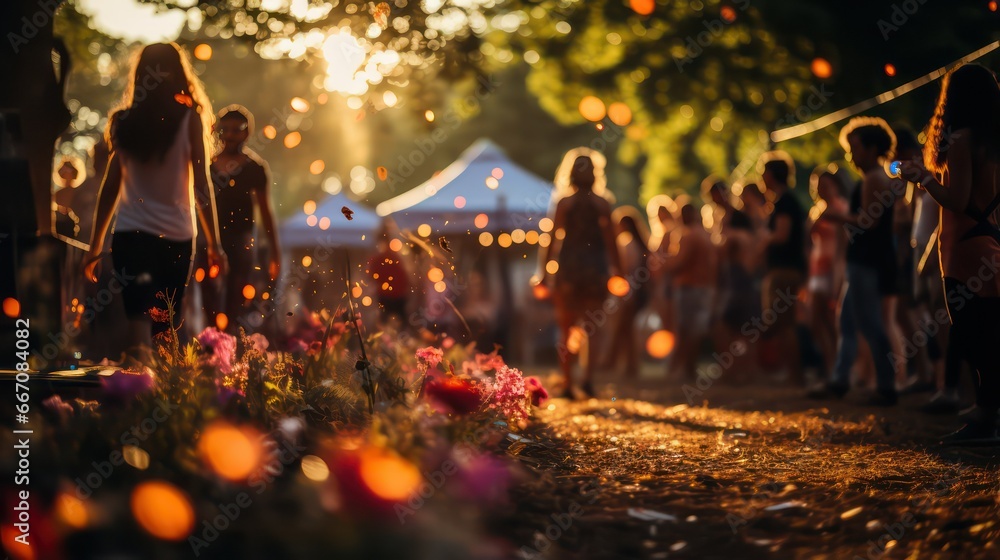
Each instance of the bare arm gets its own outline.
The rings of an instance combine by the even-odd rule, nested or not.
[[[84,259],[83,263],[84,267],[83,272],[85,277],[92,282],[96,282],[96,267],[101,257],[104,241],[119,200],[121,189],[121,164],[117,153],[112,153],[108,163],[107,169],[99,191],[98,200],[94,218],[94,225],[90,242],[90,249]]]
[[[611,213],[610,204],[601,203],[601,215],[599,218],[599,225],[602,230],[608,261],[611,265],[611,275],[621,275],[625,273],[624,263],[622,261],[613,226],[611,222]]]
[[[209,260],[210,264],[219,264],[220,268],[225,268],[225,263],[221,260],[224,255],[221,249],[214,193],[214,188],[210,180],[209,160],[204,140],[204,130],[201,120],[196,113],[191,112],[191,125],[189,130],[191,149],[191,161],[193,173],[194,192],[196,199],[196,209],[202,230],[205,234]]]
[[[255,187],[254,190],[257,205],[260,211],[262,219],[264,231],[267,236],[271,250],[271,259],[269,265],[269,273],[272,280],[276,280],[280,272],[280,250],[278,242],[277,230],[275,223],[274,213],[269,194],[270,184],[270,173],[268,168],[264,165],[263,172],[263,184]]]
[[[955,140],[948,150],[947,155],[947,165],[943,178],[944,185],[928,173],[926,169],[914,162],[904,162],[904,172],[923,172],[923,177],[917,180],[921,185],[939,205],[948,210],[956,213],[963,212],[968,208],[972,190],[972,164],[971,147],[968,133],[960,133],[954,135]]]

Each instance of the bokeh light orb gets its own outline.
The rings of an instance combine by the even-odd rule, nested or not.
[[[233,481],[245,480],[250,474],[260,466],[264,453],[259,434],[248,428],[240,428],[219,420],[205,428],[198,442],[198,451],[206,465],[214,472],[223,478]]]
[[[826,79],[831,77],[833,73],[833,69],[831,64],[826,58],[818,57],[811,62],[811,71],[817,78]]]
[[[252,300],[256,294],[255,286],[248,284],[243,287],[242,292],[243,297],[248,300]]]
[[[212,47],[207,44],[203,43],[198,45],[194,48],[193,54],[196,59],[202,61],[207,61],[211,59],[213,52]]]
[[[891,63],[887,63],[884,67],[884,71],[887,76],[892,77],[896,76],[897,70],[896,72],[896,67],[892,64]]]
[[[146,481],[136,486],[131,495],[131,510],[138,524],[150,534],[160,539],[176,541],[182,540],[190,534],[195,522],[194,510],[187,495],[171,484],[163,481]]]
[[[363,451],[360,458],[360,471],[361,479],[373,494],[382,499],[390,501],[403,501],[413,494],[424,479],[415,465],[403,458],[388,450],[377,448],[370,448]]]
[[[224,313],[221,312],[216,315],[216,329],[223,331],[227,328],[229,323],[228,316]]]
[[[620,276],[612,276],[607,282],[608,291],[613,295],[619,297],[624,297],[629,293],[630,289],[628,281],[624,278]]]
[[[655,6],[655,0],[630,0],[629,4],[632,10],[638,14],[645,16],[653,13]]]
[[[484,213],[480,213],[475,217],[474,222],[475,227],[480,229],[484,228],[488,225],[489,221],[488,215]]]
[[[625,103],[615,102],[610,105],[607,112],[610,120],[615,124],[619,126],[626,126],[632,122],[632,111]]]
[[[652,358],[661,359],[667,357],[673,350],[675,343],[675,338],[674,334],[666,330],[658,330],[651,334],[647,340],[646,347],[648,353]]]
[[[20,314],[20,304],[17,299],[8,297],[4,299],[2,305],[4,314],[10,318],[17,318]]]
[[[737,13],[735,9],[731,6],[726,5],[722,7],[720,11],[720,15],[725,22],[729,23],[733,23],[737,18]]]
[[[606,108],[604,102],[594,96],[586,96],[580,100],[578,109],[581,115],[586,119],[593,122],[599,122],[606,116]]]

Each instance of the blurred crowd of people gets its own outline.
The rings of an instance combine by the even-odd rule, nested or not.
[[[646,207],[651,233],[647,233],[635,208],[613,208],[604,195],[602,162],[585,148],[570,153],[563,173],[573,193],[559,200],[552,213],[557,239],[542,255],[540,285],[551,292],[561,333],[560,355],[567,396],[573,395],[573,363],[578,356],[584,369],[580,391],[591,396],[597,341],[576,344],[580,330],[591,337],[602,330],[604,313],[611,317],[615,352],[625,355],[626,371],[637,371],[636,316],[644,306],[655,310],[661,328],[672,334],[675,345],[667,367],[670,380],[690,382],[705,374],[698,362],[710,344],[714,361],[734,380],[768,375],[806,386],[808,369],[818,381],[807,393],[812,398],[839,398],[856,386],[872,389],[870,405],[894,406],[902,392],[935,391],[924,411],[958,413],[960,373],[965,362],[976,373],[977,403],[956,439],[993,438],[999,394],[998,360],[988,354],[1000,337],[994,310],[999,303],[1000,234],[995,215],[1000,199],[996,178],[1000,162],[1000,88],[993,73],[981,65],[965,65],[947,74],[923,146],[909,129],[893,129],[882,118],[854,117],[842,130],[839,139],[856,177],[834,164],[819,165],[809,177],[809,203],[795,193],[795,165],[787,153],[773,150],[760,156],[756,178],[731,184],[713,175],[701,184],[701,198],[655,196]]]

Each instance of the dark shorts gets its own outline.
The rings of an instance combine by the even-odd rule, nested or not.
[[[156,293],[162,292],[174,298],[175,313],[179,316],[181,312],[184,292],[190,273],[193,249],[192,241],[173,241],[142,232],[132,231],[128,232],[115,232],[112,241],[112,259],[115,270],[124,278],[132,278],[124,287],[122,294],[126,315],[130,318],[149,318],[149,310],[155,307],[166,311],[166,302],[156,297]],[[154,322],[153,334],[162,332],[167,326]]]

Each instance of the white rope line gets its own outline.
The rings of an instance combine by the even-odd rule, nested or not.
[[[771,142],[777,143],[796,138],[826,127],[837,122],[857,115],[871,108],[888,102],[936,80],[941,77],[949,70],[957,65],[973,61],[995,50],[1000,47],[1000,41],[995,41],[951,63],[898,87],[871,98],[805,123],[773,131],[770,135]]]

